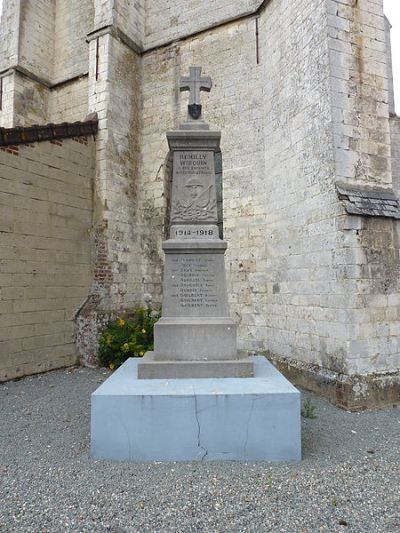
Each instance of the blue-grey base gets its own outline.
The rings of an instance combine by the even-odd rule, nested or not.
[[[97,459],[125,460],[135,462],[158,461],[204,461],[227,460],[256,461],[288,461],[301,459],[300,394],[264,356],[253,357],[255,377],[249,378],[138,380],[137,375],[138,359],[129,359],[92,394],[91,413],[91,457]]]

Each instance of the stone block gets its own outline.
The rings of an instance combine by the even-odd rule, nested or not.
[[[126,362],[92,394],[91,415],[91,457],[95,459],[109,459],[135,462],[158,461],[205,461],[228,460],[257,461],[289,461],[301,459],[300,393],[263,357],[254,357],[255,374],[254,378],[137,380],[138,360],[130,359]]]
[[[250,358],[243,354],[241,358],[239,352],[235,352],[238,358],[226,360],[167,360],[156,360],[154,357],[154,352],[147,352],[138,367],[138,375],[139,379],[158,379],[162,378],[169,379],[178,379],[193,378],[197,379],[212,378],[244,378],[253,377],[254,373],[253,364]]]
[[[168,318],[162,317],[155,326],[155,355],[158,360],[166,360],[170,359],[177,360],[224,360],[237,358],[236,339],[236,325],[230,318],[174,318]]]

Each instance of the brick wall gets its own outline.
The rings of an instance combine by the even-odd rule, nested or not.
[[[0,257],[0,381],[77,363],[77,356],[74,334],[74,316],[87,297],[91,281],[90,233],[92,217],[93,155],[93,140],[86,144],[84,139],[39,143],[29,146],[22,145],[0,150],[0,200],[1,208]]]

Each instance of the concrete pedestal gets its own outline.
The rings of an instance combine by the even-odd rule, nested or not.
[[[158,461],[202,461],[225,460],[258,461],[288,461],[301,459],[300,393],[263,357],[254,357],[254,377],[250,378],[143,380],[137,378],[138,359],[130,359],[92,394],[91,419],[91,456],[95,459],[125,460],[135,462]]]

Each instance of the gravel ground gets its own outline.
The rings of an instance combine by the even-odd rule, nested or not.
[[[194,532],[277,532],[292,533],[321,532],[400,532],[400,408],[393,408],[382,411],[351,414],[338,409],[308,393],[303,394],[316,405],[317,419],[303,419],[303,460],[300,464],[282,463],[209,463],[131,464],[89,460],[89,396],[109,374],[103,370],[78,369],[50,373],[0,385],[0,531],[29,533],[76,532]]]

